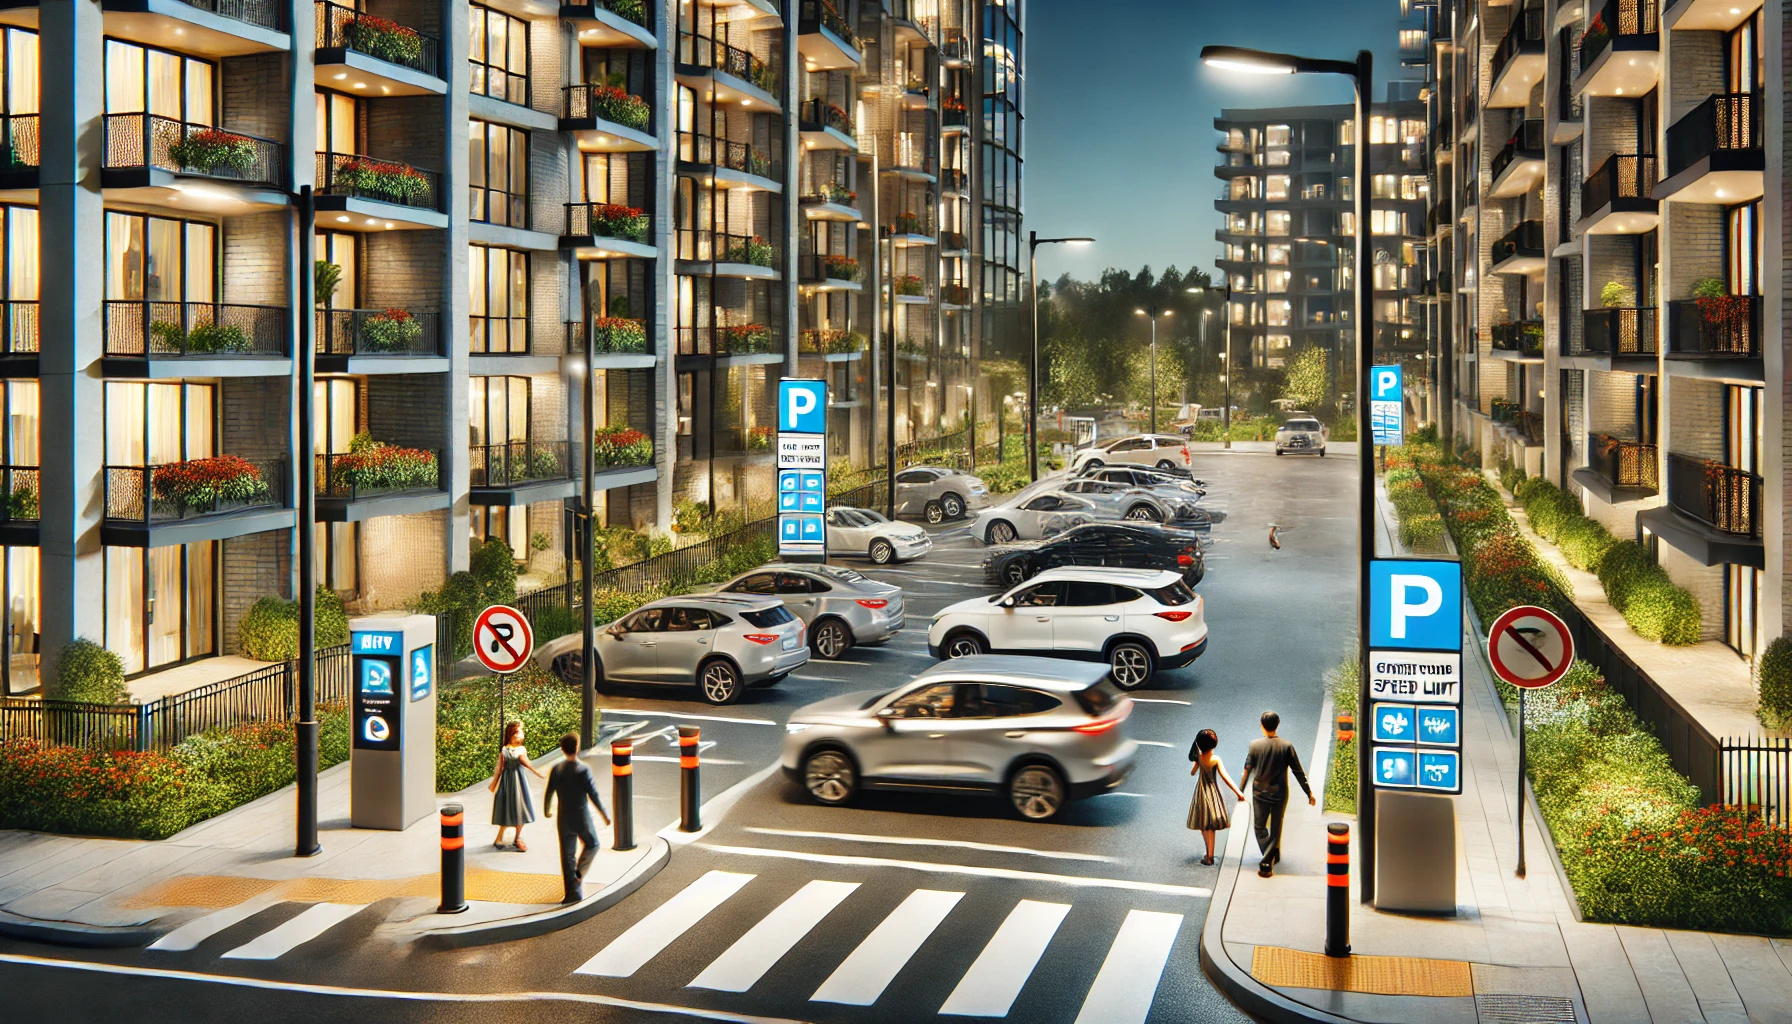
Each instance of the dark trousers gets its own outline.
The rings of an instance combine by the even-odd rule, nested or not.
[[[1280,859],[1280,848],[1286,799],[1267,798],[1261,794],[1254,794],[1252,803],[1253,813],[1253,822],[1257,843],[1262,854],[1260,868],[1269,868]]]
[[[583,899],[582,878],[592,863],[598,851],[598,838],[594,831],[587,828],[583,830],[562,829],[558,831],[561,867],[566,901],[571,902]]]

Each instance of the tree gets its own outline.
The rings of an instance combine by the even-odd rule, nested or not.
[[[1128,361],[1128,375],[1122,397],[1147,409],[1154,405],[1162,407],[1180,402],[1185,379],[1183,366],[1179,359],[1169,358],[1160,336],[1156,372],[1156,393],[1152,395],[1152,359],[1149,345],[1134,350]]]
[[[1298,351],[1288,366],[1281,393],[1282,397],[1295,403],[1297,407],[1308,410],[1316,409],[1331,397],[1331,385],[1327,355],[1324,349],[1317,346],[1308,346]]]

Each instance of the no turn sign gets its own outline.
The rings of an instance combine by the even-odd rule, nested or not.
[[[529,659],[533,646],[532,630],[523,614],[516,609],[508,606],[497,605],[488,607],[479,614],[475,622],[473,637],[475,653],[483,665],[495,673],[506,674],[519,670]]]
[[[1565,676],[1572,664],[1574,656],[1573,640],[1564,621],[1549,609],[1533,606],[1518,606],[1500,615],[1489,630],[1489,658],[1496,675],[1513,686],[1525,689],[1549,687]]]

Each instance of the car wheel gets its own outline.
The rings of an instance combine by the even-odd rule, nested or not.
[[[949,493],[941,499],[941,507],[946,519],[955,520],[964,516],[965,506],[963,498],[955,494]]]
[[[1275,456],[1280,457],[1286,453],[1282,449],[1278,448],[1275,452]]]
[[[814,801],[825,805],[837,806],[848,802],[857,790],[856,771],[849,757],[837,750],[821,750],[810,755],[804,765],[804,786]]]
[[[742,687],[739,673],[731,663],[720,659],[714,659],[699,667],[698,684],[703,697],[708,703],[719,705],[731,704],[739,697]]]
[[[1024,558],[1016,558],[1004,565],[1001,572],[1001,579],[1004,584],[1010,586],[1017,585],[1027,580],[1031,575],[1028,564]]]
[[[879,565],[887,565],[895,560],[895,550],[888,540],[879,539],[874,541],[869,547],[868,556],[873,563]]]
[[[1319,456],[1323,459],[1326,455],[1326,450],[1322,448],[1319,452]]]
[[[925,520],[930,524],[937,525],[943,522],[945,517],[943,508],[938,501],[927,501],[924,511]]]
[[[1017,771],[1009,783],[1009,798],[1016,812],[1023,818],[1030,821],[1046,821],[1056,816],[1065,804],[1066,789],[1059,773],[1048,765],[1027,765]]]
[[[583,682],[582,662],[583,656],[582,651],[563,654],[553,659],[552,666],[553,674],[566,684],[574,686],[581,686]]]
[[[1143,645],[1134,641],[1123,641],[1112,648],[1109,653],[1110,673],[1114,684],[1122,690],[1133,690],[1145,685],[1153,675],[1153,660],[1151,652]]]
[[[988,533],[989,544],[1005,544],[1013,542],[1019,536],[1014,526],[1006,521],[998,520],[990,526]]]
[[[1161,470],[1170,471],[1176,469],[1175,464],[1172,460],[1164,459],[1157,462],[1157,468]]]
[[[1148,505],[1141,504],[1133,507],[1126,512],[1124,518],[1128,520],[1158,522],[1163,518],[1155,509]]]
[[[944,648],[945,659],[954,659],[986,653],[987,647],[981,638],[973,633],[966,632],[953,635],[947,639]]]
[[[1102,459],[1092,458],[1083,464],[1082,471],[1086,473],[1101,468],[1104,464]]]
[[[827,619],[815,626],[811,634],[811,645],[817,655],[826,660],[835,660],[841,657],[851,645],[851,636],[844,623],[834,619]]]

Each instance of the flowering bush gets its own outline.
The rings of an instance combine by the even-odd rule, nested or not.
[[[766,325],[755,322],[743,325],[721,326],[715,328],[716,338],[722,351],[734,354],[746,354],[763,353],[772,351],[772,330]]]
[[[861,268],[858,260],[844,255],[828,254],[822,257],[822,264],[825,277],[836,280],[859,281],[861,273]]]
[[[970,293],[967,286],[955,283],[949,283],[942,286],[942,301],[948,304],[963,306],[970,305]]]
[[[653,446],[651,438],[641,431],[624,426],[599,427],[595,434],[594,451],[597,465],[601,468],[644,466],[650,464],[653,458]]]
[[[811,329],[802,332],[802,347],[804,351],[826,354],[839,354],[864,351],[866,343],[864,335],[856,331],[835,329]]]
[[[435,488],[439,482],[439,469],[436,455],[428,451],[377,442],[365,431],[351,439],[349,453],[332,456],[331,472],[323,483],[357,491],[400,490],[418,488]]]
[[[209,353],[239,353],[251,351],[252,343],[249,334],[237,325],[212,322],[196,325],[186,334],[185,347],[186,352]]]
[[[406,164],[380,161],[356,157],[344,160],[336,166],[332,185],[364,197],[406,205],[428,205],[431,199],[432,186],[427,176]]]
[[[911,213],[899,213],[896,218],[892,231],[897,234],[918,235],[924,235],[928,233],[922,220],[918,215]]]
[[[206,174],[216,174],[224,170],[240,175],[251,170],[255,164],[256,154],[253,142],[245,136],[215,128],[207,128],[187,133],[181,140],[170,145],[168,150],[170,158],[183,169]]]
[[[921,296],[925,294],[925,282],[917,275],[904,275],[895,279],[896,294],[903,296]]]
[[[231,504],[249,505],[272,501],[273,491],[254,464],[236,455],[221,455],[156,466],[150,475],[155,502],[201,510],[215,510]]]
[[[746,439],[746,446],[749,451],[765,451],[770,449],[772,444],[773,428],[767,425],[758,425],[748,428]]]
[[[649,222],[643,210],[619,204],[594,204],[589,209],[589,224],[591,233],[595,236],[614,238],[644,244],[648,238]]]
[[[740,263],[769,268],[773,266],[776,256],[776,249],[760,236],[754,235],[749,238],[739,239],[730,244],[721,258],[721,262]]]
[[[643,321],[618,317],[596,317],[592,322],[595,346],[599,352],[616,353],[640,353],[646,351],[646,333]]]
[[[382,312],[363,320],[361,335],[364,350],[372,352],[395,352],[412,350],[421,337],[423,330],[421,322],[406,309],[399,307],[389,307]]]
[[[646,131],[651,125],[651,106],[640,97],[630,94],[620,87],[608,85],[591,85],[588,90],[588,105],[592,116],[640,131]]]
[[[413,29],[384,18],[361,14],[346,22],[343,27],[346,41],[349,47],[388,62],[414,67],[422,63],[423,45],[421,36]]]
[[[829,182],[823,188],[820,194],[825,202],[840,205],[850,205],[856,202],[858,197],[856,192],[849,189],[837,182]]]

